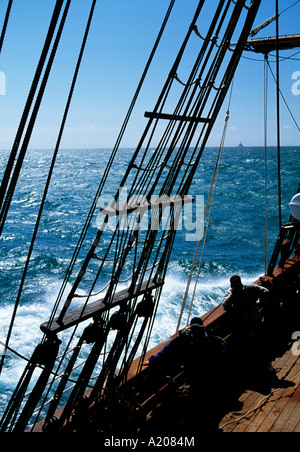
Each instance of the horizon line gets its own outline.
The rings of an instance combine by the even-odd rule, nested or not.
[[[63,147],[59,149],[60,151],[91,150],[111,150],[115,147]],[[264,149],[265,147],[264,145],[228,145],[223,147],[226,149],[230,149],[235,148],[244,149],[259,148]],[[32,148],[28,148],[27,151],[46,151],[53,150],[54,147],[43,148],[39,147]],[[281,145],[281,148],[291,148],[295,147],[299,149],[300,145]],[[135,148],[135,146],[128,146],[124,147],[120,147],[117,149],[127,150]],[[206,146],[205,149],[218,149],[220,146]],[[278,145],[271,145],[266,148],[268,149],[278,149]],[[5,149],[0,148],[0,152],[6,152],[12,150],[7,148]],[[156,149],[156,147],[154,146],[149,148],[149,150]],[[140,149],[145,149],[144,147]],[[193,146],[190,147],[193,148]]]

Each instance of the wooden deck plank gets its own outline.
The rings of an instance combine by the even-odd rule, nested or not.
[[[246,415],[245,418],[238,423],[233,430],[233,432],[246,432],[250,422],[254,419],[256,415],[256,414],[255,410],[253,413],[252,409],[253,411],[257,406],[263,397],[261,393],[256,392],[252,392],[251,397],[248,397],[243,409],[243,411]]]
[[[260,420],[261,422],[259,427],[254,431],[261,432],[269,432],[277,419],[283,417],[283,412],[285,408],[288,404],[295,391],[295,387],[291,387],[284,390],[279,388],[270,399],[267,404],[261,412],[260,415]]]
[[[298,422],[298,423],[295,428],[294,431],[296,433],[300,433],[300,416]]]
[[[248,412],[246,407],[250,404],[249,403],[248,397],[253,397],[253,393],[249,391],[247,391],[239,398],[239,402],[244,404],[243,405],[243,412],[234,412],[230,413],[223,418],[221,423],[220,425],[222,430],[227,433],[235,431],[236,432],[243,432],[246,427],[243,422],[243,418],[240,422],[236,423],[237,418],[241,417]],[[247,403],[247,399],[248,401],[248,405],[246,405]]]
[[[292,405],[288,403],[290,401],[287,399],[281,399],[281,400],[278,406],[278,412],[279,410],[276,420],[272,423],[274,424],[270,427],[269,432],[280,432],[282,431],[287,420],[291,416],[293,409],[294,409]]]
[[[282,424],[284,424],[286,418],[290,416],[291,412],[288,408],[290,398],[292,397],[295,391],[295,387],[290,387],[284,391],[280,390],[273,396],[273,400],[268,404],[269,412],[265,417],[262,422],[260,428],[257,429],[257,432],[261,432],[270,431],[273,429],[273,433],[274,432],[281,429],[279,420],[282,419]],[[277,426],[275,425],[278,420]]]
[[[289,352],[285,354],[289,356],[287,363],[291,366],[286,376],[285,381],[289,382],[295,385],[285,388],[275,388],[271,397],[266,405],[258,416],[258,418],[261,422],[260,426],[254,431],[261,432],[266,432],[270,431],[276,419],[282,417],[282,416],[286,418],[287,415],[283,416],[283,411],[285,407],[294,396],[294,394],[297,388],[297,382],[293,382],[293,378],[298,374],[300,369],[297,363],[297,358]],[[284,366],[284,371],[287,368]],[[258,422],[255,424],[258,425]]]
[[[281,387],[273,384],[269,394],[264,394],[254,390],[247,390],[239,397],[239,402],[243,404],[243,409],[239,412],[232,412],[227,414],[220,423],[220,427],[225,432],[278,432],[282,431],[289,432],[293,432],[300,431],[300,358],[292,353],[292,350],[288,350],[283,356],[275,360],[273,365],[277,372],[278,384],[284,385]],[[283,383],[286,382],[286,387]]]
[[[235,415],[235,417],[233,413],[229,413],[223,420],[223,424],[227,422],[230,422],[239,417],[242,417],[250,411],[255,409],[260,400],[265,396],[258,392],[248,389],[243,393],[239,399],[239,402],[243,404],[243,408],[241,412]],[[273,364],[274,368],[277,370],[277,374],[278,378],[283,378],[289,370],[291,366],[295,359],[296,358],[291,358],[290,354],[285,353],[282,357],[276,359]],[[242,418],[240,422],[236,423],[231,423],[227,424],[223,430],[227,432],[244,432],[248,425],[250,417],[252,419],[255,415],[255,413],[250,413],[249,417]],[[288,362],[291,360],[292,362]]]
[[[257,416],[257,412],[253,411],[259,403],[265,396],[259,392],[247,389],[239,398],[239,402],[243,404],[243,408],[241,412],[236,414],[232,413],[228,415],[222,420],[222,424],[229,422],[223,429],[224,432],[245,432],[249,425],[252,421]],[[276,359],[274,363],[274,369],[276,367],[278,379],[285,375],[290,366],[288,362],[290,358],[289,354],[284,354],[280,359]],[[239,422],[234,422],[235,418],[237,420],[240,418]]]
[[[293,376],[291,375],[288,377],[290,381],[295,383],[295,386],[292,386],[286,389],[282,394],[278,393],[277,400],[273,409],[269,416],[265,421],[269,423],[269,432],[277,432],[281,431],[286,422],[286,420],[290,417],[293,410],[293,405],[289,403],[292,397],[294,399],[295,395],[294,395],[300,383],[300,375],[294,381],[294,379],[300,370],[300,363],[298,362],[293,368]]]
[[[249,412],[248,421],[244,423],[242,429],[237,426],[234,430],[234,432],[254,432],[259,431],[266,418],[272,410],[273,406],[276,402],[277,398],[276,395],[280,396],[279,395],[279,391],[281,394],[284,389],[278,388],[279,389],[271,388],[276,391],[275,394],[270,396],[271,392],[268,394],[263,394],[259,392],[253,392],[253,396],[251,397],[252,405],[248,404],[246,412],[254,410],[251,414]],[[273,367],[277,370],[277,377],[281,379],[285,378],[287,373],[289,372],[294,363],[296,358],[288,353],[285,353],[282,357],[278,359],[273,363]],[[249,402],[249,395],[248,400]]]
[[[293,409],[290,415],[282,429],[281,432],[293,432],[297,425],[299,421],[300,413],[300,402],[299,404],[300,398],[300,389],[299,385],[297,389],[295,392],[289,402],[289,405],[294,408]]]

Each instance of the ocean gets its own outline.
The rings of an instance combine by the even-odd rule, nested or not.
[[[110,150],[106,149],[63,150],[59,153],[31,261],[9,346],[28,359],[41,338],[40,324],[48,320],[88,212],[106,165]],[[191,316],[203,314],[219,304],[233,274],[240,274],[245,283],[252,282],[265,273],[265,168],[263,148],[236,147],[224,149],[202,263]],[[42,150],[28,151],[1,240],[0,269],[0,342],[5,340],[41,199],[41,195],[51,160],[51,152]],[[175,331],[196,244],[198,218],[193,220],[194,232],[186,217],[189,212],[183,212],[182,230],[178,231],[150,343],[151,347],[172,335]],[[277,148],[269,148],[267,155],[267,253],[270,260],[278,233]],[[288,222],[290,214],[289,203],[299,187],[300,147],[282,147],[281,162],[282,202],[282,222]],[[208,147],[205,151],[189,193],[197,200],[198,206],[206,202],[218,149]],[[23,360],[8,352],[3,371],[0,377],[0,416],[26,364]],[[106,195],[114,195],[133,150],[121,148],[111,172]],[[0,179],[2,177],[9,153],[0,151]],[[97,231],[97,213],[88,232],[91,240]],[[188,319],[189,299],[183,317],[183,324]]]

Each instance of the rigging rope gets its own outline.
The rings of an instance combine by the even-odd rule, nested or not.
[[[62,30],[61,26],[55,38],[55,32],[63,4],[63,0],[57,0],[54,10],[51,22],[34,78],[27,100],[20,123],[0,187],[0,236],[1,236],[8,211],[21,169],[22,164],[25,156],[31,135],[47,82]],[[25,135],[14,170],[13,169],[14,162],[16,158],[21,141],[33,102],[37,90],[37,96]],[[47,55],[50,51],[52,40],[56,39],[48,61],[46,66]],[[45,64],[46,68],[39,90],[38,86]],[[66,8],[69,8],[67,3]],[[10,178],[11,180],[9,185]]]
[[[179,331],[185,307],[195,266],[196,261],[199,249],[200,243],[203,237],[204,226],[208,209],[210,204],[211,204],[206,231],[205,237],[203,245],[195,283],[187,321],[187,326],[189,323],[189,321],[193,304],[196,288],[201,268],[203,255],[205,247],[210,220],[213,204],[218,178],[222,155],[223,150],[224,148],[227,129],[229,118],[229,109],[228,110],[225,117],[225,123],[220,146],[217,158],[209,192],[201,227],[193,260],[191,267],[188,281],[178,321],[176,332]],[[229,108],[230,108],[231,99],[232,95],[232,89],[231,91],[229,104]],[[211,199],[212,190],[214,192]]]
[[[292,119],[295,124],[295,125],[299,132],[300,132],[300,128],[299,124],[298,124],[296,119],[289,106],[285,97],[280,88],[280,94],[286,106],[288,111],[290,114]],[[267,61],[268,66],[272,76],[275,83],[276,85],[277,83],[276,78],[269,61]]]
[[[215,193],[221,161],[226,135],[228,123],[230,116],[230,109],[233,91],[234,82],[232,82],[231,90],[228,105],[228,109],[225,118],[225,123],[220,146],[213,175],[205,211],[200,232],[191,268],[189,278],[184,297],[176,331],[179,331],[182,318],[190,286],[196,260],[198,253],[200,242],[202,239],[203,230],[212,190],[214,181],[215,181],[215,185],[212,200],[211,205],[205,237],[202,249],[202,252],[198,268],[196,280],[194,287],[194,289],[188,317],[187,324],[189,323],[194,298],[198,279],[202,263],[202,260],[206,242],[210,219]]]
[[[175,148],[175,145],[184,131],[183,143],[178,149],[171,165],[171,169],[165,183],[160,191],[160,195],[167,196],[173,188],[180,170],[179,162],[183,162],[183,156],[189,151],[191,139],[195,131],[195,126],[190,124],[182,123],[177,127],[177,131],[173,136],[171,144],[166,152],[166,156],[161,157],[167,142],[174,130],[175,124],[171,121],[165,135],[162,139],[159,146],[159,152],[151,159],[147,169],[152,165],[157,165],[159,161],[169,161]],[[93,397],[98,395],[101,391],[104,380],[113,375],[116,361],[122,348],[126,343],[127,339],[120,334],[117,338],[102,371],[95,388]],[[153,244],[157,233],[149,228],[145,240],[147,244],[144,248],[141,253],[142,258],[136,268],[136,274],[133,279],[132,287],[137,285],[138,286],[143,280],[148,263],[153,250]],[[136,151],[128,170],[123,179],[123,187],[139,153],[148,133],[150,133],[150,136],[146,151],[148,150],[157,123],[150,119],[149,123]],[[147,189],[151,181],[148,177],[149,171],[143,171],[142,178],[138,180],[138,174],[136,175],[128,200],[134,193],[137,197],[142,195],[141,188]],[[174,232],[169,235],[168,242],[164,249],[159,270],[163,276],[166,271],[166,267],[165,263],[168,261],[172,246],[166,246],[172,244],[175,236]],[[123,232],[120,236],[119,232],[114,232],[112,240],[115,240],[115,250],[116,256],[120,254],[121,247],[126,243],[128,233]],[[207,84],[199,100],[198,107],[198,111],[193,108],[198,106],[196,102],[192,107],[199,116],[201,109],[201,101],[205,104],[212,89],[215,84]],[[238,2],[232,22],[228,28],[224,41],[227,41],[229,36],[233,33],[236,23],[236,13],[240,13],[243,7],[242,2]],[[162,111],[162,107],[170,90],[171,83],[165,83],[165,89],[160,97],[161,104],[157,104],[156,111]],[[226,45],[222,48],[218,49],[218,55],[215,60],[216,68],[221,65],[226,53]],[[124,263],[114,265],[113,272],[115,281],[119,280]],[[217,96],[220,104],[228,88],[226,82],[220,85],[225,88],[217,92]],[[152,195],[159,179],[162,173],[162,169],[147,194],[148,198]],[[184,183],[180,183],[180,187],[187,188],[191,180],[188,176],[188,171],[191,166],[187,166],[185,173],[187,179]],[[181,109],[191,88],[186,87],[180,103]],[[109,290],[109,295],[107,299],[112,299],[116,289],[116,283]],[[160,223],[162,211],[157,211],[154,220]],[[217,76],[217,70],[210,72],[208,82]],[[242,46],[235,53],[233,59],[239,60]],[[233,72],[227,74],[223,81],[227,82],[232,78]],[[139,165],[141,168],[147,155],[145,151]],[[197,68],[203,58],[204,54],[200,54],[196,67]],[[132,316],[129,324],[133,326],[135,322]],[[172,75],[174,71],[170,73],[170,82],[175,78]],[[179,59],[174,66],[176,69],[181,58],[181,54]],[[196,79],[194,74],[191,74],[191,81]],[[218,102],[212,106],[218,108]],[[191,106],[191,101],[190,99],[187,106]],[[154,321],[154,315],[151,320],[151,325]],[[206,43],[204,48],[207,49],[208,44]],[[115,202],[117,201],[119,194],[115,198]],[[97,239],[97,243],[101,237],[101,234]],[[229,8],[231,2],[227,2]],[[200,12],[202,5],[199,4]],[[129,312],[133,309],[131,305]],[[246,36],[242,36],[244,41]],[[157,156],[158,161],[154,161]],[[112,246],[112,241],[108,249]],[[224,20],[225,15],[220,23]],[[154,125],[153,130],[150,128]],[[157,252],[159,253],[160,246]]]
[[[175,0],[172,0],[171,2],[162,27],[161,28],[160,32],[144,72],[141,81],[137,90],[133,101],[131,105],[130,109],[126,118],[117,143],[115,147],[114,151],[116,151],[119,145],[119,141],[121,137],[125,130],[125,127],[127,124],[131,113],[144,80],[149,68],[151,62],[153,58],[158,45],[172,10]],[[94,203],[90,211],[89,217],[86,223],[86,228],[83,233],[80,240],[84,241],[83,240],[86,233],[87,227],[89,223],[96,206],[97,201],[100,194],[104,184],[105,174],[96,196],[95,197]],[[106,176],[108,175],[110,167],[112,163],[112,158],[107,167]],[[82,242],[80,242],[78,248],[79,251]],[[67,278],[69,277],[70,273],[67,273]],[[60,295],[64,292],[61,290]],[[74,330],[73,335],[76,334]],[[69,342],[71,344],[71,338]],[[92,286],[91,293],[93,289]]]
[[[13,2],[13,0],[9,0],[4,21],[0,38],[0,53],[1,53],[5,36],[9,19],[12,6]]]
[[[282,11],[280,14],[282,14],[286,12],[290,9],[294,7],[295,6],[300,3],[300,0],[297,0],[297,1]]]
[[[146,65],[140,81],[122,126],[103,176],[100,183],[93,201],[84,226],[65,276],[61,289],[57,297],[50,320],[50,323],[54,319],[59,305],[68,283],[70,277],[73,270],[86,235],[97,205],[99,199],[102,193],[113,163],[131,116],[142,88],[152,62],[172,12],[176,0],[171,0],[167,12],[155,43]],[[104,223],[109,219],[105,218]],[[101,235],[100,233],[98,239],[100,240]]]
[[[99,333],[91,342],[92,348],[60,418],[59,425],[69,418],[74,409],[81,404],[84,393],[103,349],[104,355],[102,369],[88,401],[98,400],[102,393],[108,401],[118,382],[115,372],[121,360],[119,379],[124,379],[137,349],[146,333],[143,350],[143,355],[148,345],[176,233],[176,228],[183,205],[184,197],[188,192],[211,130],[230,87],[234,74],[261,0],[254,0],[247,13],[238,44],[228,63],[227,58],[229,45],[245,6],[245,0],[237,0],[233,8],[231,0],[220,0],[207,35],[195,60],[193,68],[175,110],[176,119],[170,120],[156,150],[149,159],[146,169],[155,168],[162,160],[170,167],[167,172],[162,166],[157,173],[133,168],[139,160],[139,168],[143,168],[148,158],[152,140],[160,120],[159,116],[163,111],[174,83],[174,79],[205,1],[200,0],[190,27],[154,109],[157,119],[151,116],[121,182],[121,188],[134,179],[127,197],[127,203],[133,198],[150,200],[156,192],[162,201],[167,201],[175,193],[180,196],[181,203],[170,203],[168,218],[164,218],[165,208],[162,203],[152,206],[152,212],[144,237],[140,227],[145,211],[131,211],[129,220],[118,217],[117,224],[105,245],[103,261],[97,261],[98,271],[92,273],[93,281],[89,280],[90,292],[83,307],[78,310],[79,314],[64,353],[55,372],[57,374],[81,320],[86,307],[110,253],[120,256],[119,260],[115,259],[109,269],[112,277],[104,300],[105,312],[100,310],[94,313],[94,323]],[[117,142],[92,206],[48,324],[50,326],[72,272],[96,206],[99,196],[103,189],[119,143]],[[69,307],[95,253],[110,218],[107,213],[77,276],[57,321],[64,326],[65,314]],[[127,298],[120,301],[120,310],[111,316],[110,310],[117,295],[116,291],[123,274],[130,252],[134,271]],[[36,386],[14,429],[21,430],[32,413],[33,405],[41,397],[46,374],[53,370],[45,366],[43,378]],[[3,429],[17,417],[22,396],[31,378],[31,367],[24,375],[15,403],[13,402],[5,416]],[[139,295],[143,295],[142,303],[153,296],[153,302],[141,323],[137,320],[141,316],[139,300]],[[195,120],[201,118],[208,104],[210,106],[195,145],[192,142],[200,122]],[[210,38],[223,30],[224,34],[221,46],[216,47]],[[112,330],[118,330],[109,351],[106,351],[108,334]],[[192,83],[197,77],[206,79],[202,87]],[[138,328],[140,328],[131,350],[130,340]],[[114,199],[112,208],[116,206],[120,196],[120,189]],[[193,120],[177,120],[180,114]],[[220,84],[218,80],[221,69],[225,69]],[[52,381],[44,398],[44,402],[53,384]],[[138,292],[143,283],[145,288],[143,293]],[[145,279],[148,271],[151,267],[149,280]],[[64,378],[58,393],[68,379]],[[213,88],[217,85],[221,88],[215,93]],[[148,290],[151,280],[156,284]],[[53,412],[54,403],[49,412],[49,418]],[[157,241],[160,235],[167,239]],[[169,13],[175,3],[171,1]],[[77,356],[74,349],[73,362]],[[83,415],[86,407],[81,406]],[[215,169],[217,176],[219,166]]]
[[[25,154],[27,150],[27,147],[34,123],[46,85],[52,65],[58,46],[64,27],[70,5],[70,0],[69,0],[66,5],[51,54],[43,80],[31,121],[31,127],[28,127],[27,138],[28,142],[24,138],[25,147],[23,143],[21,155],[20,153],[21,160],[17,163],[13,177],[13,186],[9,188],[9,200],[4,202],[4,207],[5,211],[2,217],[2,226],[0,226],[0,236],[2,231],[10,203],[11,202],[14,190]],[[47,180],[44,194],[39,211],[34,230],[25,265],[16,300],[7,335],[6,344],[0,363],[0,374],[1,374],[5,358],[5,350],[9,343],[18,308],[22,294],[23,288],[27,273],[38,229],[49,186],[54,165],[55,157]]]
[[[93,0],[84,35],[76,66],[67,101],[61,125],[50,168],[48,174],[46,183],[39,210],[36,221],[32,238],[27,257],[15,305],[6,341],[6,347],[8,346],[21,297],[34,246],[38,231],[50,184],[60,145],[69,110],[73,95],[77,79],[83,56],[90,28],[96,4],[96,0]],[[65,9],[61,24],[59,33],[61,35],[67,16],[70,4],[70,2],[68,2]],[[5,357],[5,352],[0,363],[0,375],[2,369]]]
[[[271,67],[268,55],[265,55],[264,63],[265,67],[264,72],[265,70],[264,99],[264,133],[265,139],[264,137],[265,145],[265,262],[266,274],[268,267],[268,253],[267,249],[268,239],[268,229],[267,223],[268,225],[267,214],[267,123],[268,111],[267,113],[268,95],[268,68],[270,71],[276,86],[278,86],[278,83],[274,74]],[[279,86],[278,88],[281,96],[299,132],[300,132],[300,128]],[[298,1],[288,9],[295,5]]]
[[[220,147],[219,153],[217,161],[215,181],[214,186],[210,209],[207,224],[205,236],[201,255],[195,282],[194,287],[190,308],[187,320],[187,326],[189,323],[192,309],[194,300],[200,272],[202,265],[202,261],[205,248],[210,221],[214,200],[220,168],[222,156],[224,148],[227,129],[229,118],[229,111],[228,111],[225,118],[225,124]]]

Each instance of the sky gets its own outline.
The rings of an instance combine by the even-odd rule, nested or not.
[[[171,0],[98,0],[88,40],[60,148],[109,148],[113,147]],[[14,0],[6,35],[0,57],[0,149],[11,149],[39,58],[55,2],[54,0]],[[54,148],[89,10],[92,0],[72,0],[68,21],[63,35],[29,147],[36,149]],[[264,69],[263,56],[246,52],[243,56],[235,77],[227,136],[225,145],[236,146],[241,142],[246,146],[264,146]],[[135,147],[147,123],[143,112],[153,109],[194,13],[199,0],[176,0],[167,28],[156,54],[122,143],[120,147]],[[282,92],[299,126],[300,124],[300,49],[281,52],[280,79]],[[280,22],[280,35],[299,34],[300,3],[295,0],[279,0]],[[281,143],[285,146],[296,146],[300,143],[299,132],[283,101],[281,107]],[[269,79],[268,146],[276,146],[276,90],[271,74]],[[209,146],[219,146],[227,107],[225,103],[208,142]],[[275,0],[264,0],[254,25],[256,26],[275,14]],[[216,1],[210,0],[198,26],[205,28]],[[275,36],[275,28],[273,24],[259,33],[256,37]],[[0,26],[2,26],[7,0],[1,2],[0,13]],[[271,69],[276,72],[275,58],[273,53],[270,58]],[[295,3],[294,7],[283,12]]]

